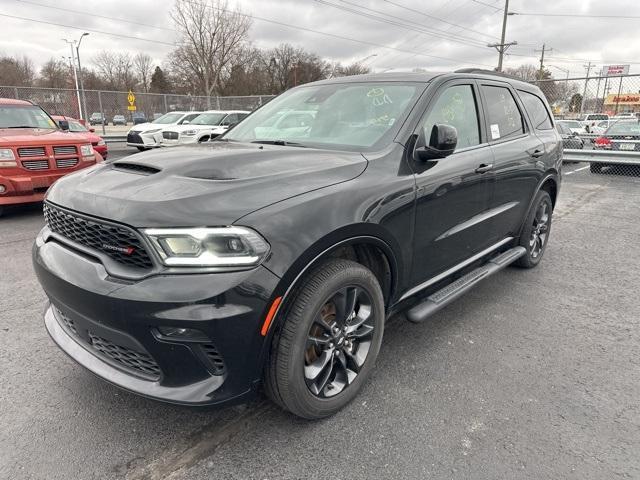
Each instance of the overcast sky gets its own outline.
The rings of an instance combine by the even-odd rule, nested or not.
[[[328,59],[345,62],[367,59],[365,63],[374,70],[419,68],[441,71],[468,66],[493,67],[497,61],[497,53],[484,45],[499,41],[504,0],[230,0],[229,4],[254,17],[250,36],[255,45],[266,48],[285,42],[303,47]],[[91,63],[92,56],[102,49],[149,53],[160,64],[176,39],[169,13],[173,0],[67,0],[63,2],[50,0],[0,0],[0,14],[23,19],[1,16],[0,54],[29,55],[38,66],[52,57],[69,57],[69,48],[61,38],[78,38],[85,29],[92,32],[83,41],[81,49],[83,65]],[[551,66],[571,71],[571,77],[584,75],[583,64],[590,60],[597,65],[636,62],[631,68],[631,73],[640,73],[640,0],[556,0],[550,1],[510,0],[510,11],[524,13],[637,16],[633,19],[509,16],[506,41],[518,41],[518,46],[511,48],[505,62],[506,67],[539,62],[539,50],[543,43],[552,48],[545,63],[557,78],[563,78],[566,73]],[[264,21],[269,20],[339,36],[333,37]],[[26,18],[67,26],[37,23]],[[128,36],[133,38],[111,36],[106,33]],[[70,10],[89,12],[81,15]]]

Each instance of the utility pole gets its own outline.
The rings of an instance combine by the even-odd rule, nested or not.
[[[583,65],[586,70],[586,75],[585,82],[582,99],[579,113],[582,114],[584,111],[585,101],[586,99],[587,89],[589,78],[590,72],[592,68],[594,65],[589,61],[588,65]]]
[[[540,67],[538,78],[538,80],[543,80],[544,74],[544,62],[545,52],[551,51],[554,49],[550,48],[546,48],[546,44],[543,44],[542,49],[540,50],[534,50],[534,53],[541,52]]]
[[[64,39],[62,40],[69,44],[71,52],[71,63],[72,63],[76,94],[77,98],[78,110],[78,114],[79,118],[82,118],[82,112],[81,103],[80,92],[78,84],[78,77],[76,67],[75,55],[74,50],[74,46],[76,42],[75,40],[70,40]]]
[[[492,48],[496,48],[499,54],[498,66],[495,71],[502,72],[503,60],[504,55],[508,48],[514,45],[517,45],[517,42],[505,43],[506,34],[507,18],[509,14],[508,10],[509,8],[509,0],[505,0],[505,5],[503,15],[503,23],[502,27],[501,40],[499,44],[488,44],[487,46]]]
[[[88,116],[86,104],[86,99],[83,82],[82,70],[79,51],[82,39],[90,34],[86,32],[81,35],[76,47],[76,53],[78,65],[78,74],[80,82],[80,89],[82,93],[82,111],[79,119],[83,119]],[[84,117],[82,116],[82,112],[84,112]]]

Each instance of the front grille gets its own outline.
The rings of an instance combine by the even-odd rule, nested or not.
[[[113,167],[117,169],[129,171],[133,173],[137,173],[141,174],[148,175],[154,174],[160,172],[160,169],[153,167],[139,164],[124,162],[117,162],[113,163]]]
[[[179,135],[179,133],[178,132],[168,131],[164,131],[162,134],[164,139],[178,139]]]
[[[88,332],[90,345],[99,353],[104,356],[126,368],[146,375],[155,379],[159,379],[160,375],[160,369],[154,359],[146,353],[136,351],[114,343],[91,332]]]
[[[74,339],[82,344],[87,348],[95,355],[117,363],[121,367],[130,372],[136,375],[141,375],[149,380],[159,380],[161,371],[159,367],[153,358],[145,351],[138,351],[119,345],[84,328],[78,328],[73,320],[66,315],[58,308],[54,307],[55,316],[61,325]]]
[[[90,220],[59,208],[45,202],[44,209],[44,214],[47,225],[54,232],[82,245],[92,248],[105,254],[119,263],[133,268],[144,269],[151,269],[153,264],[139,237],[128,227],[104,223],[98,220]]]
[[[48,160],[32,160],[30,161],[22,161],[22,164],[24,168],[35,171],[46,170],[50,167],[49,166]]]
[[[56,308],[55,307],[56,316],[63,324],[70,333],[79,338],[79,335],[75,325],[74,321],[66,316],[63,312]]]
[[[56,167],[59,168],[70,168],[76,166],[79,162],[78,158],[70,158],[66,159],[56,159]]]
[[[138,144],[142,144],[144,143],[138,132],[132,132],[127,135],[127,142],[130,143]]]
[[[225,365],[222,357],[213,344],[205,344],[201,346],[202,350],[206,357],[209,362],[209,370],[215,375],[223,375],[225,372]]]
[[[25,147],[21,148],[18,148],[18,153],[19,157],[28,157],[45,156],[45,148],[43,147]]]
[[[72,155],[77,153],[76,147],[74,146],[54,146],[53,149],[55,155]]]

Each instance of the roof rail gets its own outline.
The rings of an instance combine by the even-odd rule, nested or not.
[[[454,71],[454,73],[468,73],[483,74],[503,77],[515,80],[524,81],[523,79],[516,76],[493,70],[482,69],[478,68],[475,68],[465,68]]]

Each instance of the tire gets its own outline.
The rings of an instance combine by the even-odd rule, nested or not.
[[[526,253],[513,263],[514,265],[523,268],[534,268],[539,264],[544,254],[551,230],[553,207],[549,193],[541,189],[536,195],[534,201],[525,221],[524,226],[518,244],[526,249]]]
[[[3,215],[4,211],[4,207],[0,206],[0,219]]]
[[[204,136],[198,140],[198,143],[204,143],[209,141],[209,136]]]
[[[140,151],[143,152],[141,151],[145,151],[148,149],[144,147],[137,146],[136,148]]]
[[[598,174],[602,172],[602,170],[603,164],[599,163],[591,163],[590,166],[590,172],[596,174]]]
[[[272,339],[270,354],[264,373],[264,382],[267,395],[280,406],[298,416],[307,419],[320,419],[334,414],[350,402],[358,393],[371,373],[381,345],[384,327],[385,314],[383,295],[375,275],[365,267],[353,261],[338,259],[330,259],[323,262],[308,275],[285,308],[284,319]],[[340,314],[351,310],[351,315]]]

